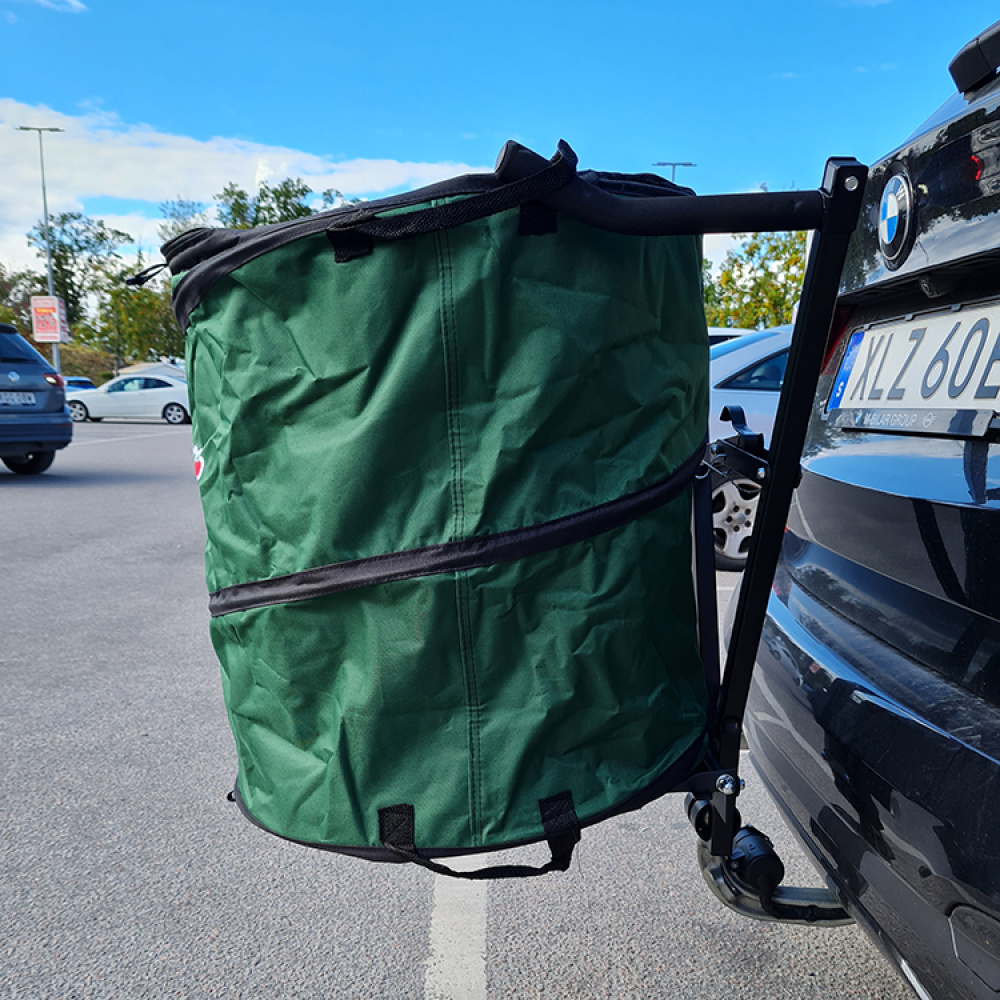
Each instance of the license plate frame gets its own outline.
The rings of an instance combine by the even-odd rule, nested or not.
[[[826,404],[827,422],[843,430],[982,438],[995,425],[1000,402],[1000,300],[956,308],[907,316],[854,329],[851,334]]]

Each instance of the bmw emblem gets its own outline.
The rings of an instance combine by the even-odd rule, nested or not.
[[[897,167],[890,174],[883,189],[879,210],[878,235],[880,249],[887,267],[894,270],[902,265],[912,245],[914,232],[914,212],[912,188],[908,177],[902,167]]]
[[[8,374],[8,378],[11,383],[15,383],[20,380],[20,376],[18,372],[14,371],[10,371]]]

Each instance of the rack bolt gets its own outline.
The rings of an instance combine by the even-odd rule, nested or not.
[[[735,778],[731,775],[727,774],[723,774],[718,777],[716,783],[716,787],[723,795],[730,796],[735,795],[737,790],[737,783]]]

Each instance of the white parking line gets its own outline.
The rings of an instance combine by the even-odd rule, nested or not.
[[[105,443],[122,442],[122,441],[129,442],[145,438],[149,438],[170,435],[174,433],[176,429],[165,430],[143,434],[104,438],[90,439],[83,441],[76,439],[72,442],[73,449],[89,445]]]
[[[434,881],[434,894],[429,936],[429,954],[425,971],[424,1000],[486,1000],[486,941],[488,882],[467,881],[436,875]],[[449,858],[449,867],[470,869],[484,865],[481,858]],[[718,593],[731,596],[736,586],[719,586]]]
[[[436,875],[430,930],[429,955],[425,973],[424,1000],[486,1000],[486,930],[488,883],[457,879]],[[470,868],[478,867],[480,863],[471,863],[469,859],[451,859],[448,866],[458,868],[463,861]]]

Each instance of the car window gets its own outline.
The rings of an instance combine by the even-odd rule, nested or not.
[[[136,378],[128,378],[109,385],[107,391],[111,393],[135,391],[141,388],[142,379]]]
[[[22,337],[18,334],[2,334],[0,338],[0,362],[8,363],[19,362],[23,363],[47,365],[46,359],[37,351]]]
[[[786,350],[761,361],[735,374],[721,384],[720,388],[745,390],[780,391],[783,381],[788,358],[788,351]]]
[[[147,377],[144,380],[144,389],[155,389],[170,388],[170,384],[162,379]]]

